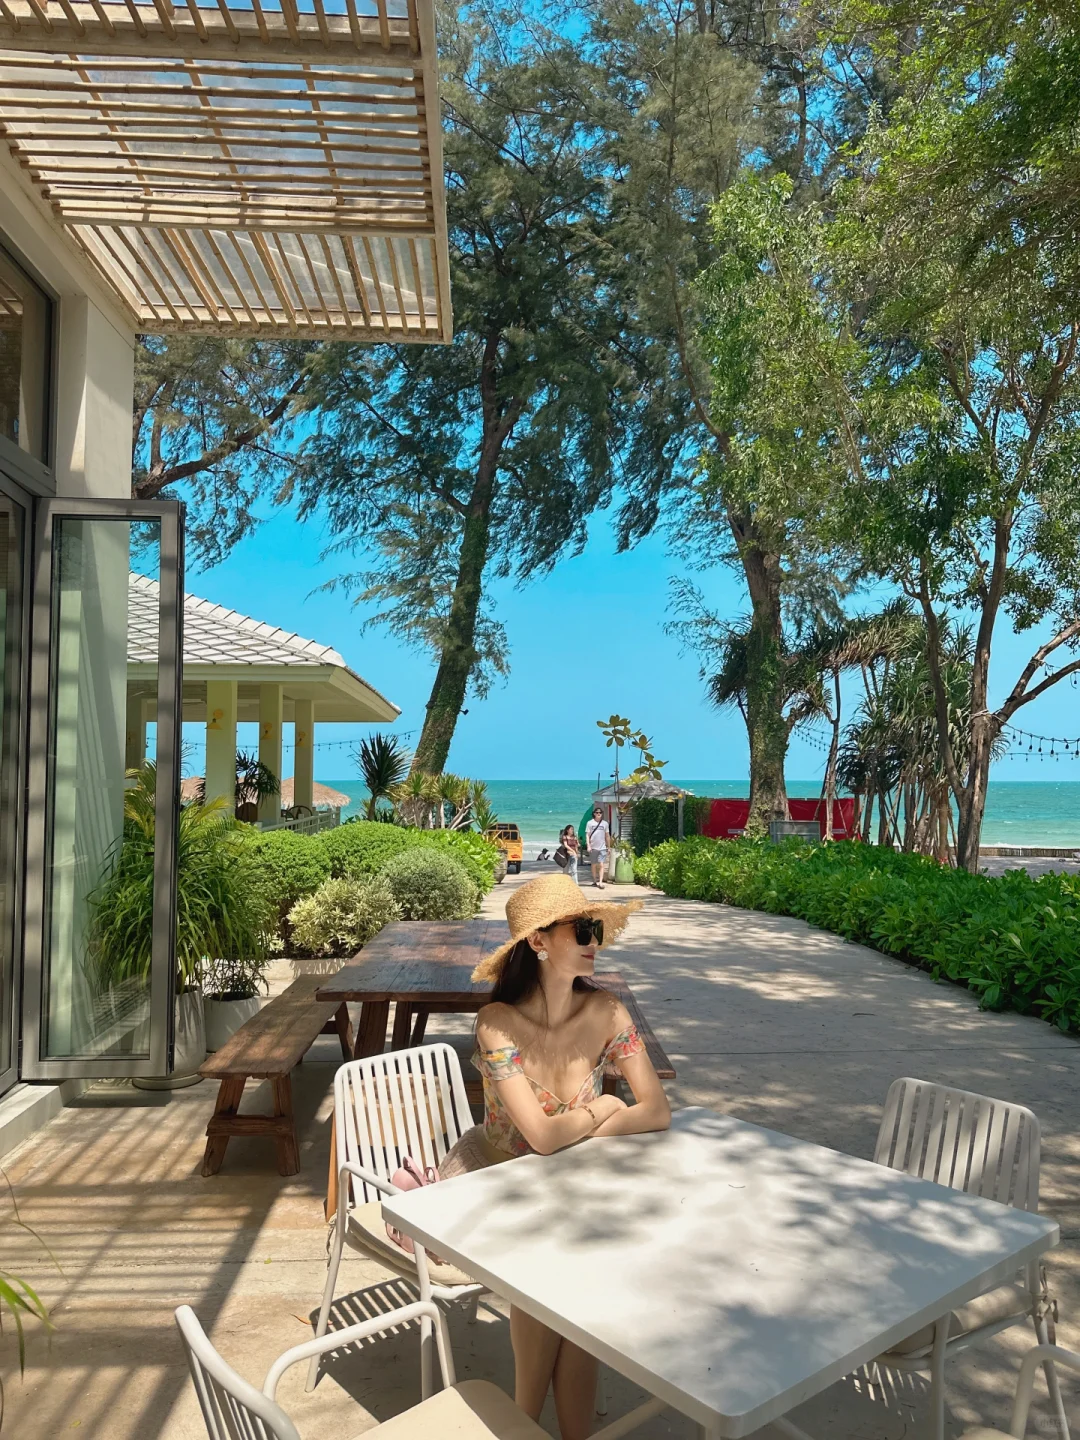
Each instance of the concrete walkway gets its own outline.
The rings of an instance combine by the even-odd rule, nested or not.
[[[276,1176],[269,1145],[233,1140],[221,1175],[204,1181],[198,1173],[213,1089],[206,1083],[166,1098],[101,1084],[6,1160],[23,1220],[35,1227],[54,1253],[59,1272],[9,1220],[0,1222],[0,1266],[26,1276],[50,1303],[56,1327],[50,1348],[40,1333],[29,1333],[26,1378],[20,1382],[9,1326],[0,1340],[0,1361],[7,1391],[4,1440],[50,1440],[69,1434],[104,1440],[190,1440],[204,1436],[170,1317],[178,1302],[192,1303],[224,1354],[257,1384],[277,1353],[307,1337],[325,1274],[322,1211],[336,1042],[319,1040],[295,1079],[303,1171],[288,1181]],[[1044,1208],[1059,1220],[1065,1239],[1051,1261],[1051,1286],[1063,1304],[1059,1338],[1080,1347],[1080,1044],[1032,1018],[982,1014],[968,995],[894,961],[794,921],[652,895],[611,958],[627,976],[679,1070],[670,1090],[674,1104],[703,1104],[858,1155],[871,1155],[882,1101],[891,1079],[908,1073],[1030,1104],[1044,1125]],[[405,1334],[333,1359],[314,1396],[304,1396],[300,1371],[287,1377],[280,1394],[305,1439],[354,1436],[418,1398],[414,1337]],[[883,1398],[855,1380],[842,1383],[795,1414],[822,1439],[897,1440],[922,1431],[926,1415],[924,1381],[910,1376]],[[1018,1357],[1030,1339],[1019,1327],[949,1366],[950,1426],[1006,1421]],[[488,1377],[511,1389],[512,1365],[505,1315],[498,1302],[483,1306],[475,1328],[454,1320],[452,1332],[460,1377]],[[388,1298],[395,1284],[374,1264],[347,1258],[340,1283],[340,1324]],[[636,1432],[644,1440],[689,1440],[690,1426],[669,1415]],[[528,865],[487,898],[486,913],[499,914],[512,886],[549,867]],[[468,1046],[468,1024],[451,1015],[434,1028]],[[615,1379],[611,1414],[629,1406],[640,1393]],[[1051,1434],[1048,1418],[1036,1417],[1030,1434]],[[288,983],[289,966],[281,964],[276,982]],[[251,1109],[266,1100],[249,1089]],[[1076,1387],[1068,1399],[1080,1417]]]

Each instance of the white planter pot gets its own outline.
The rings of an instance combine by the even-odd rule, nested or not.
[[[256,996],[239,999],[223,999],[212,997],[204,997],[205,1036],[206,1049],[210,1052],[218,1051],[244,1023],[258,1013],[261,1003],[260,998]]]
[[[207,1055],[202,993],[198,990],[187,990],[176,997],[174,1018],[175,1036],[173,1073],[168,1076],[134,1078],[132,1082],[136,1088],[155,1091],[183,1088],[200,1082],[199,1070]]]

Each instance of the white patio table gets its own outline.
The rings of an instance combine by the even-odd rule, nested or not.
[[[532,1155],[383,1201],[386,1219],[656,1397],[639,1419],[667,1404],[691,1418],[706,1436],[737,1440],[779,1417],[923,1326],[1001,1282],[1058,1242],[1058,1225],[1044,1217],[951,1189],[704,1109],[678,1110],[666,1133],[595,1139],[549,1156]]]

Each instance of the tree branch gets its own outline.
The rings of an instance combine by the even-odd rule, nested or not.
[[[192,460],[169,466],[158,457],[156,464],[153,457],[146,476],[132,487],[135,498],[154,498],[170,485],[212,468],[258,439],[284,416],[291,402],[301,392],[311,373],[305,368],[272,407],[254,424],[227,437]]]
[[[1030,692],[1026,689],[1034,675],[1044,665],[1046,658],[1058,648],[1080,635],[1080,619],[1065,627],[1036,651],[1029,659],[1009,695],[997,712],[1004,722],[1021,706],[1028,703],[1051,686],[1064,675],[1069,674],[1080,666],[1080,661],[1045,679]]]

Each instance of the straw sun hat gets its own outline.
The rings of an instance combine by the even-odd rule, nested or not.
[[[620,903],[591,901],[574,881],[560,873],[534,879],[517,889],[506,904],[506,914],[511,933],[510,939],[483,959],[471,974],[474,982],[497,981],[512,951],[519,941],[534,931],[546,928],[560,921],[586,917],[602,919],[605,927],[605,945],[621,932],[633,911],[643,908],[641,899]]]

